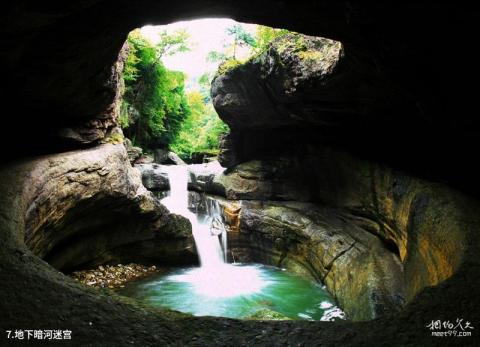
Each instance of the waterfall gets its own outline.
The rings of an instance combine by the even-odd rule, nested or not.
[[[191,220],[192,231],[201,267],[191,269],[181,274],[170,277],[175,281],[187,283],[193,286],[198,294],[209,297],[224,298],[250,294],[259,292],[269,283],[261,277],[261,273],[256,266],[242,266],[242,264],[227,264],[227,233],[224,226],[222,210],[217,200],[207,196],[205,215],[192,213],[188,208],[188,167],[183,165],[165,167],[168,174],[170,185],[170,195],[160,201],[173,213],[181,215]]]
[[[227,262],[227,235],[225,227],[223,223],[221,207],[216,200],[209,198],[207,201],[207,216],[197,216],[188,209],[188,192],[187,188],[188,182],[188,169],[186,165],[173,165],[166,167],[169,179],[170,187],[170,195],[160,201],[172,212],[186,217],[191,222],[193,235],[201,267],[210,268],[217,267]]]

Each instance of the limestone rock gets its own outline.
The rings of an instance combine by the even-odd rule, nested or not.
[[[193,164],[188,166],[189,179],[188,182],[188,189],[200,192],[204,192],[217,195],[225,196],[225,189],[223,185],[216,179],[224,170],[217,161],[213,161],[208,163],[202,164]]]
[[[193,242],[190,235],[190,223],[183,217],[172,215],[142,185],[140,172],[131,167],[124,144],[114,145],[106,144],[86,150],[58,154],[40,158],[21,166],[18,170],[23,170],[26,184],[23,200],[26,207],[25,216],[25,242],[34,254],[45,259],[58,269],[68,269],[83,265],[93,265],[115,260],[129,261],[150,259],[160,259],[171,256],[172,261],[188,255],[180,250]]]
[[[356,320],[365,320],[400,311],[406,302],[402,266],[399,257],[390,251],[380,239],[347,219],[343,211],[297,202],[276,202],[242,201],[240,207],[240,231],[229,235],[229,241],[233,252],[250,253],[250,260],[259,261],[286,268],[325,283],[329,291],[333,294],[350,318]]]
[[[167,173],[162,165],[154,164],[139,164],[134,167],[139,169],[141,173],[142,177],[142,182],[145,187],[149,190],[154,191],[162,191],[169,190],[170,188],[168,173]]]
[[[186,163],[175,153],[170,151],[167,156],[168,158],[166,162],[164,163],[168,164],[181,165],[186,165]]]
[[[213,81],[211,92],[214,106],[220,117],[233,129],[269,128],[306,123],[320,125],[337,123],[350,115],[358,113],[365,105],[354,107],[343,101],[346,91],[335,87],[343,77],[340,71],[341,62],[344,57],[343,49],[340,42],[323,38],[291,33],[275,40],[264,53],[244,64],[216,76]],[[335,97],[336,103],[325,103],[329,98],[333,98],[333,90],[338,93]]]
[[[142,148],[133,145],[130,139],[126,138],[125,137],[124,142],[131,165],[132,164],[133,164],[142,156],[143,152]]]
[[[158,148],[154,150],[153,149],[154,162],[158,164],[163,164],[167,163],[168,159],[168,150],[162,149],[163,148]]]

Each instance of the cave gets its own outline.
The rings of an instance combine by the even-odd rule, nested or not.
[[[443,330],[435,324],[460,323],[471,335],[444,336],[441,342],[475,344],[479,316],[476,292],[478,281],[479,171],[475,161],[479,123],[474,111],[475,90],[468,82],[479,76],[474,54],[463,50],[474,42],[478,9],[426,1],[416,3],[369,4],[347,1],[273,1],[237,2],[189,1],[167,4],[149,0],[137,2],[96,0],[65,3],[34,4],[26,0],[3,5],[0,61],[4,67],[5,86],[2,91],[4,130],[15,130],[13,141],[5,131],[1,139],[4,158],[0,171],[0,280],[2,343],[13,343],[9,333],[18,329],[69,329],[73,345],[304,345],[437,345]],[[133,300],[104,291],[89,289],[61,273],[101,264],[138,261],[148,264],[188,265],[198,261],[188,220],[172,213],[148,191],[141,172],[132,166],[126,146],[115,137],[118,120],[123,48],[129,31],[145,25],[208,17],[224,17],[247,23],[257,23],[342,42],[335,61],[320,68],[290,59],[292,52],[272,49],[251,62],[215,76],[211,90],[214,106],[231,131],[221,140],[219,161],[227,170],[220,175],[203,168],[189,171],[190,198],[200,204],[208,193],[217,197],[226,220],[235,231],[229,234],[232,250],[247,260],[281,266],[325,283],[352,320],[342,322],[241,320],[218,317],[198,317],[147,307]],[[282,62],[282,68],[271,74],[271,62]]]

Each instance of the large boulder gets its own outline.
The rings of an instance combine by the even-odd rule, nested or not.
[[[222,174],[225,169],[220,165],[218,161],[213,161],[208,163],[202,164],[193,164],[188,166],[188,189],[199,192],[204,192],[221,196],[225,196],[225,187],[218,181],[218,177]]]
[[[24,222],[24,230],[19,230],[17,236],[22,239],[33,254],[46,260],[58,269],[67,270],[85,266],[92,266],[106,262],[155,261],[175,263],[194,258],[190,223],[185,218],[171,214],[145,188],[142,184],[139,171],[131,167],[126,150],[123,144],[114,145],[106,144],[86,150],[63,153],[39,158],[19,164],[15,167],[15,172],[21,173],[17,179],[17,194],[18,206],[24,206],[23,216]],[[7,174],[2,171],[2,178]],[[2,210],[9,207],[2,205]]]
[[[182,165],[186,165],[186,163],[174,152],[169,151],[167,155],[167,159],[165,162],[165,164]]]
[[[163,165],[153,164],[148,163],[146,164],[139,164],[134,166],[140,170],[143,184],[148,190],[155,191],[162,191],[169,190],[170,188],[168,173]]]
[[[345,53],[342,43],[328,39],[291,33],[278,38],[271,43],[267,50],[247,62],[217,74],[212,83],[211,92],[214,106],[219,115],[231,128],[231,134],[221,140],[221,152],[219,158],[223,166],[232,167],[236,164],[259,156],[274,149],[287,149],[291,144],[310,143],[335,137],[337,142],[341,137],[349,141],[349,129],[360,130],[367,120],[372,122],[372,117],[381,117],[376,111],[387,104],[387,95],[391,94],[389,87],[377,73]]]
[[[158,164],[163,164],[167,162],[168,160],[168,150],[161,148],[156,148],[158,149],[154,149],[153,152],[154,162]]]
[[[318,37],[313,37],[292,33],[276,39],[264,53],[242,65],[233,68],[217,75],[212,82],[211,92],[214,106],[221,118],[233,129],[259,128],[297,125],[303,123],[319,125],[338,123],[343,115],[359,113],[355,108],[344,102],[346,90],[342,84],[345,77],[340,64],[345,60],[341,42]],[[328,99],[337,101],[332,104]]]

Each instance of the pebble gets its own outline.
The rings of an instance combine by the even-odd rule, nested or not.
[[[77,271],[73,272],[70,276],[82,283],[89,286],[100,288],[108,288],[112,289],[120,287],[124,287],[125,283],[139,278],[144,277],[156,272],[156,266],[147,267],[139,264],[131,263],[127,265],[120,264],[113,266],[108,265],[104,266],[101,265],[96,269]]]

